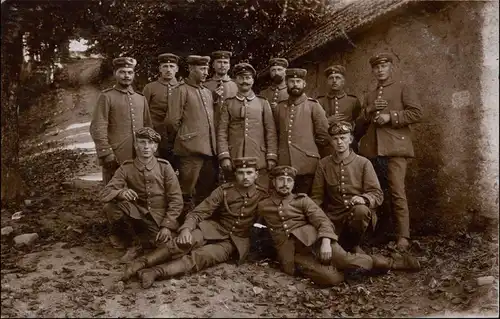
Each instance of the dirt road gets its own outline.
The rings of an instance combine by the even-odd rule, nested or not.
[[[118,279],[123,268],[116,259],[124,252],[112,249],[107,242],[107,230],[100,203],[95,200],[100,189],[100,175],[88,130],[89,121],[99,90],[88,83],[88,76],[100,63],[96,60],[84,60],[70,66],[70,71],[80,76],[81,86],[76,89],[60,89],[52,93],[54,103],[37,103],[23,118],[26,138],[22,151],[22,170],[29,196],[22,207],[1,210],[1,227],[11,226],[14,233],[2,236],[2,258],[1,281],[2,317],[272,317],[333,317],[451,316],[470,315],[495,316],[498,312],[498,243],[485,240],[478,234],[461,233],[452,238],[438,237],[416,237],[411,249],[420,260],[424,269],[417,273],[389,273],[383,276],[354,278],[337,287],[322,289],[303,278],[293,278],[280,272],[275,263],[268,261],[250,261],[243,265],[223,264],[192,275],[156,282],[151,289],[143,290],[136,281],[124,284]],[[41,237],[28,247],[15,247],[13,236],[35,232]],[[494,276],[494,282],[478,286],[477,278],[485,276]],[[390,249],[366,248],[389,255]],[[15,212],[23,212],[20,219],[11,219]]]

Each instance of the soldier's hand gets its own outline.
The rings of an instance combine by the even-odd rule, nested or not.
[[[104,166],[109,169],[112,169],[118,166],[118,163],[114,154],[112,153],[103,158],[103,166]]]
[[[276,161],[274,160],[267,160],[267,168],[268,170],[272,170],[276,165]]]
[[[379,114],[374,118],[374,122],[378,124],[379,125],[383,125],[389,122],[390,120],[390,115],[388,114]]]
[[[353,196],[351,200],[351,205],[364,205],[366,204],[366,200],[363,197],[359,196]]]
[[[162,227],[159,232],[158,232],[156,237],[156,241],[164,242],[168,242],[171,238],[172,240],[172,235],[171,230],[165,227]]]
[[[221,166],[224,170],[229,171],[233,170],[232,169],[232,164],[230,159],[226,158],[221,161]]]
[[[343,116],[340,114],[337,114],[333,115],[329,117],[328,116],[328,121],[329,125],[333,124],[334,123],[339,122],[343,120]]]
[[[323,238],[322,241],[320,248],[320,257],[321,261],[326,262],[330,261],[332,257],[332,250],[331,243],[331,239],[327,238]]]
[[[383,108],[387,107],[388,103],[386,100],[380,99],[376,99],[374,102],[374,104],[377,110],[383,109]]]
[[[123,191],[118,195],[119,199],[125,200],[128,201],[134,201],[138,198],[138,194],[135,191],[131,189],[127,189]]]
[[[189,229],[186,228],[182,230],[176,240],[179,245],[190,245],[192,242],[192,235]]]

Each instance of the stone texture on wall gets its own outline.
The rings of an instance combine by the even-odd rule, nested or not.
[[[364,94],[375,86],[368,61],[371,55],[380,51],[391,51],[395,57],[396,77],[414,86],[418,92],[427,116],[424,122],[413,127],[416,157],[410,161],[407,177],[407,185],[413,233],[455,232],[466,227],[476,214],[498,219],[498,3],[472,2],[458,2],[429,2],[381,20],[360,33],[330,44],[294,61],[291,66],[302,66],[308,69],[308,94],[313,97],[323,94],[327,91],[323,70],[330,64],[339,63],[345,65],[348,71],[347,80],[348,91],[363,99]],[[486,55],[483,51],[483,42],[494,41]],[[491,56],[497,48],[493,59],[485,60],[484,56]],[[485,31],[484,24],[495,25]]]

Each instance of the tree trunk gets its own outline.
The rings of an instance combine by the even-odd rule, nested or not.
[[[23,185],[19,167],[19,142],[18,119],[17,94],[18,90],[23,59],[23,47],[20,16],[8,8],[8,13],[2,12],[2,24],[1,69],[2,67],[1,78],[2,87],[1,94],[1,142],[2,146],[1,159],[1,201],[3,207],[19,203],[23,194]]]

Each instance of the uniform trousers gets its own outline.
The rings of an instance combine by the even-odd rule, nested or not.
[[[308,174],[304,175],[297,175],[295,179],[295,183],[294,187],[292,191],[294,193],[304,193],[309,195],[311,191],[312,185],[314,179],[314,175],[312,174]]]
[[[391,212],[391,216],[395,217],[396,227],[396,236],[410,238],[409,213],[405,187],[405,181],[407,166],[407,159],[403,157],[377,157],[371,160],[384,193],[384,199],[383,209],[387,212]],[[384,221],[385,223],[389,221]]]
[[[196,194],[195,204],[197,204],[210,195],[217,185],[218,173],[218,166],[219,168],[217,157],[213,156],[199,155],[194,155],[192,156],[180,156],[179,159],[179,177],[178,175],[180,185],[184,199],[191,200]]]
[[[326,211],[326,215],[333,221],[335,228],[335,232],[339,237],[338,241],[341,246],[348,251],[358,245],[360,245],[367,230],[371,223],[372,227],[374,227],[376,223],[376,213],[367,206],[365,205],[354,205],[346,211],[340,214],[331,213]]]
[[[116,171],[119,167],[117,164],[115,167],[110,168],[103,166],[102,167],[102,174],[103,184],[106,185],[107,185],[114,175]]]

